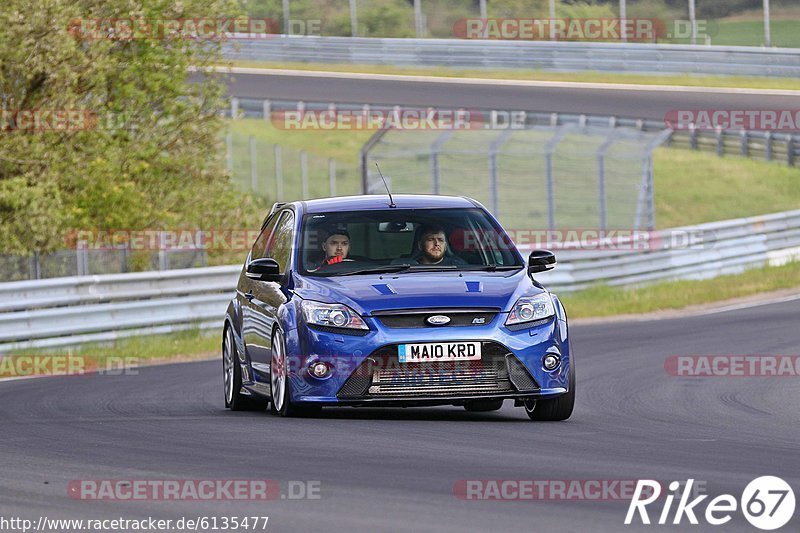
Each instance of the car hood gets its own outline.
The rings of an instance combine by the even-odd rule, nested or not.
[[[368,316],[375,311],[395,309],[414,309],[464,307],[489,307],[508,312],[520,296],[541,293],[542,289],[534,285],[523,269],[517,272],[465,272],[460,275],[456,272],[426,273],[412,273],[323,277],[296,276],[295,293],[302,298],[330,303],[344,303],[359,313]]]

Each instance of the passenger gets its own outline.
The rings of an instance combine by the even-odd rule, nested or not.
[[[458,257],[448,253],[448,245],[445,230],[440,226],[426,225],[420,229],[417,249],[421,255],[415,257],[419,264],[428,265],[442,265],[446,266],[467,264],[465,261]]]

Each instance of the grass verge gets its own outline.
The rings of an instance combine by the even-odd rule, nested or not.
[[[285,62],[233,61],[232,66],[277,69],[405,75],[431,76],[461,78],[474,78],[543,81],[655,85],[786,90],[800,90],[800,80],[792,78],[776,78],[732,76],[658,75],[605,73],[601,72],[555,72],[533,69],[460,69],[444,67],[403,67],[386,65],[336,64]]]
[[[770,162],[739,156],[729,156],[719,157],[714,153],[675,148],[659,148],[654,155],[654,179],[657,228],[669,228],[797,209],[800,204],[800,168],[787,166],[778,162]]]
[[[635,288],[623,288],[599,286],[576,292],[559,294],[571,318],[604,317],[618,315],[639,314],[665,310],[675,310],[697,305],[706,304],[783,289],[800,287],[800,260],[780,266],[769,266],[747,270],[740,274],[720,276],[712,279],[671,281]]]
[[[12,358],[16,356],[36,356],[45,359],[49,356],[65,356],[74,357],[80,367],[88,369],[119,369],[122,364],[133,366],[142,366],[167,360],[174,361],[198,360],[213,357],[220,353],[221,330],[201,330],[196,328],[167,334],[130,337],[117,340],[112,342],[90,343],[75,347],[15,350],[8,354]],[[14,368],[13,364],[0,373],[0,378],[13,377]]]

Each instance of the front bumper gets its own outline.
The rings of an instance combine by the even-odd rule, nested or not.
[[[567,392],[570,358],[566,323],[555,318],[514,332],[501,325],[505,315],[500,314],[487,325],[476,326],[423,328],[386,328],[376,320],[364,317],[371,329],[366,335],[350,335],[302,326],[286,333],[287,349],[293,403],[310,402],[322,405],[356,405],[395,406],[460,404],[477,399],[530,399],[555,397]],[[407,343],[450,342],[454,341],[481,341],[483,346],[483,358],[475,365],[436,363],[397,364],[397,345]],[[323,378],[315,378],[307,369],[317,361],[329,365],[330,374]],[[560,365],[552,371],[546,371],[541,364],[546,353],[556,353],[561,359]],[[523,374],[527,374],[533,383],[525,382]]]

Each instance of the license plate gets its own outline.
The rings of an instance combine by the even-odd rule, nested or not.
[[[441,343],[403,344],[398,346],[398,355],[400,363],[424,362],[437,361],[456,361],[481,360],[481,342],[447,342]]]

